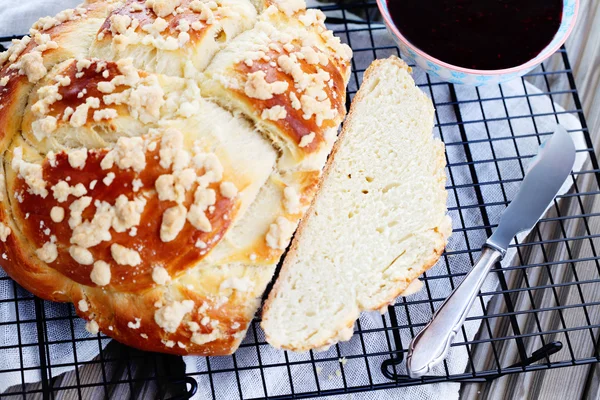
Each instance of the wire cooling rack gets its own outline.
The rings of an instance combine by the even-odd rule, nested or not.
[[[581,107],[566,51],[564,47],[521,81],[534,81],[543,93],[506,96],[500,87],[496,97],[483,98],[479,89],[475,98],[463,98],[457,87],[430,77],[416,68],[415,81],[433,100],[437,108],[435,134],[446,141],[449,201],[449,211],[455,222],[453,240],[462,246],[449,246],[436,267],[437,274],[424,276],[427,299],[400,298],[376,328],[366,328],[358,321],[354,340],[358,340],[360,351],[349,354],[343,343],[324,353],[308,353],[302,356],[278,351],[275,359],[255,319],[239,351],[231,357],[205,358],[203,371],[188,374],[180,357],[136,351],[102,337],[77,337],[75,327],[80,321],[70,305],[63,305],[63,315],[50,312],[49,303],[34,297],[13,283],[14,295],[0,299],[0,304],[14,304],[16,319],[0,327],[14,334],[16,345],[0,348],[0,354],[19,351],[20,364],[0,373],[19,373],[23,383],[8,390],[0,398],[161,398],[186,399],[195,394],[203,398],[223,399],[223,381],[234,388],[227,398],[298,398],[347,393],[448,381],[481,382],[507,374],[599,362],[597,335],[599,326],[590,315],[597,313],[600,302],[589,298],[589,291],[600,288],[600,268],[595,243],[600,234],[591,230],[593,219],[600,217],[590,206],[600,192],[600,171]],[[494,143],[504,140],[529,140],[542,141],[549,132],[539,132],[531,103],[533,97],[542,95],[569,105],[564,111],[554,108],[543,116],[558,119],[564,114],[576,115],[582,127],[569,132],[584,136],[589,159],[583,170],[572,174],[574,185],[571,191],[559,197],[547,216],[541,220],[527,241],[513,245],[518,254],[515,265],[504,269],[506,276],[498,272],[499,288],[478,295],[484,315],[469,317],[468,322],[481,324],[478,335],[471,340],[459,335],[452,347],[467,349],[468,362],[465,370],[457,372],[445,364],[440,375],[411,379],[406,375],[403,363],[409,338],[415,335],[427,321],[411,319],[411,306],[419,305],[434,310],[443,300],[432,295],[430,288],[434,281],[445,280],[451,289],[462,280],[464,273],[453,270],[454,260],[461,257],[473,263],[484,241],[471,238],[489,236],[495,226],[489,215],[492,209],[505,208],[523,175],[524,165],[534,154],[517,154],[499,159],[493,152]],[[381,42],[385,28],[379,23],[375,1],[363,1],[321,5],[332,27],[354,49],[353,74],[348,90],[350,100],[360,84],[364,70],[373,59],[400,53],[390,41]],[[483,112],[488,101],[502,102],[506,111],[508,103],[517,98],[525,99],[530,108],[521,115],[487,118]],[[483,181],[478,173],[484,164],[499,168],[500,164],[514,164],[520,175]],[[53,366],[50,355],[55,346],[71,342],[74,353],[72,362]],[[90,361],[79,360],[76,345],[80,341],[97,342],[99,355]],[[468,104],[479,106],[484,114],[480,120],[463,120],[462,107]],[[530,132],[515,132],[511,123],[515,118],[532,120]],[[469,124],[484,124],[487,136],[475,139],[469,136]],[[39,360],[31,366],[24,361],[24,348],[38,348]],[[471,224],[462,217],[466,209],[479,209],[480,223]],[[26,341],[20,333],[27,324],[37,329],[37,340]],[[459,204],[459,191],[471,190],[475,200],[469,204]],[[485,202],[488,190],[501,191],[503,202]],[[480,145],[492,147],[492,158],[483,159],[477,154]],[[456,117],[450,121],[441,120],[439,110],[450,107]],[[57,340],[52,334],[57,325],[67,327],[68,335]],[[25,378],[32,372],[41,373],[41,383],[25,384]],[[284,384],[273,385],[271,378],[276,371],[284,374]],[[36,319],[24,319],[19,316],[24,309],[34,310]],[[499,136],[492,126],[501,121],[509,127]],[[57,368],[74,367],[74,372],[59,377]],[[446,90],[450,97],[444,100],[435,97],[438,89]],[[372,351],[371,343],[383,340],[383,350]],[[459,133],[459,140],[447,140],[449,130]],[[458,159],[450,158],[450,149],[462,156]],[[465,170],[469,179],[458,182],[456,176],[464,176]],[[260,388],[249,394],[248,385]],[[574,292],[576,296],[565,296],[565,290]],[[12,38],[4,37],[0,41],[5,44]],[[582,316],[572,324],[574,314]]]

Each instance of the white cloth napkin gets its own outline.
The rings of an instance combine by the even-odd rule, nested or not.
[[[502,92],[509,100],[476,101],[478,93],[482,99],[501,97],[499,86],[481,88],[455,87],[459,100],[476,100],[459,105],[469,141],[478,141],[469,146],[475,160],[488,160],[493,158],[490,142],[497,158],[516,156],[515,143],[511,140],[487,141],[486,125],[480,120],[485,116],[490,134],[493,138],[510,136],[511,130],[518,137],[539,133],[550,133],[556,122],[554,115],[535,117],[535,127],[530,114],[547,114],[553,112],[551,100],[536,88],[517,79],[502,86]],[[13,385],[40,380],[38,347],[30,344],[37,343],[37,330],[34,322],[17,325],[16,321],[35,321],[33,300],[15,302],[7,301],[17,298],[31,298],[30,294],[15,285],[0,268],[0,356],[0,393]],[[215,393],[218,399],[239,398],[238,377],[241,382],[244,398],[290,394],[291,390],[286,366],[268,367],[286,362],[286,354],[263,344],[260,348],[260,361],[264,367],[266,394],[258,365],[258,354],[255,346],[241,347],[234,357],[240,372],[218,372],[233,367],[233,357],[213,357],[209,359]],[[367,367],[375,384],[390,382],[380,373],[380,365],[385,356],[353,357],[364,354],[362,338],[356,334],[350,341],[339,345],[339,355],[336,347],[313,355],[322,370],[318,376],[320,390],[344,388],[343,378],[335,373],[343,368],[346,385],[351,387],[369,384]],[[68,320],[58,318],[75,314],[70,305],[45,302],[48,341],[68,341],[50,346],[48,355],[54,377],[73,368],[61,364],[90,361],[98,354],[99,344],[105,346],[110,339],[103,337],[98,341],[77,341],[75,354],[71,339],[89,337],[82,320],[75,318],[72,327]],[[24,33],[39,16],[49,15],[78,4],[79,0],[33,0],[17,3],[12,0],[0,0],[0,35]],[[434,85],[432,91],[422,87],[436,101],[438,122],[442,126],[441,133],[446,144],[449,163],[454,164],[466,161],[459,130],[451,124],[457,121],[453,105],[442,105],[451,101],[448,85]],[[404,397],[419,399],[458,399],[459,383],[441,383],[332,397],[348,399],[395,399]],[[381,58],[397,52],[384,29],[373,31],[373,38],[363,30],[342,38],[356,49],[373,47],[373,42],[379,47],[391,47],[385,50],[355,52],[355,69],[365,69],[374,57]],[[449,191],[448,204],[455,228],[462,228],[460,213],[467,227],[481,226],[483,222],[478,208],[465,208],[458,211],[456,207],[478,204],[473,188],[465,187]],[[290,362],[300,362],[290,367],[293,378],[293,392],[298,393],[317,391],[312,364],[302,362],[310,359],[310,354],[286,353]],[[207,359],[203,357],[184,357],[187,369],[198,381],[197,399],[211,398],[211,383],[207,374]],[[479,248],[486,239],[484,230],[478,229],[465,233],[457,230],[450,239],[448,251],[466,250],[467,239],[472,248]],[[388,351],[388,338],[383,331],[361,335],[368,354]],[[561,114],[558,121],[572,133],[578,149],[586,148],[578,118],[570,114]],[[468,360],[465,347],[453,347],[447,360],[450,373],[463,373]],[[429,304],[408,305],[412,323],[424,323],[432,316]],[[499,180],[495,163],[477,163],[477,172],[480,183]],[[448,256],[452,273],[467,272],[472,265],[467,253]],[[538,151],[537,137],[526,137],[515,140],[519,155],[533,155]],[[445,298],[451,290],[448,278],[428,281],[433,298]],[[517,161],[499,163],[501,179],[514,179],[523,177]],[[382,328],[384,319],[377,313],[365,313],[359,321],[362,330]],[[471,183],[468,166],[452,166],[453,185],[459,186]],[[483,185],[482,190],[485,202],[496,202],[504,200],[498,185]],[[447,274],[446,259],[442,259],[429,273],[428,277]],[[479,327],[479,320],[473,320],[465,325],[468,340],[473,338]],[[497,223],[503,207],[487,207],[490,223]],[[512,199],[518,189],[518,182],[504,185],[508,199]],[[404,307],[396,307],[399,325],[407,325],[408,321]],[[494,273],[485,283],[483,291],[491,291],[497,286],[497,279]],[[424,71],[415,69],[414,76],[418,84],[428,82]],[[404,347],[411,339],[410,330],[403,328],[400,332]],[[426,290],[410,296],[409,301],[427,299]],[[574,170],[580,170],[586,157],[584,153],[579,153]],[[510,249],[502,264],[509,265],[515,256],[515,249]],[[470,312],[474,316],[482,314],[481,304],[477,303]],[[254,343],[254,332],[250,331],[244,343]],[[359,83],[351,79],[350,90],[355,91]],[[572,183],[569,177],[561,192],[567,191]],[[257,328],[257,340],[264,341],[263,333]],[[19,344],[29,345],[19,349],[5,349]],[[337,360],[347,356],[347,363],[342,366]],[[506,120],[507,112],[510,117],[525,116],[520,118]],[[386,327],[390,325],[389,316],[385,316]],[[520,97],[526,92],[537,96]],[[559,105],[553,104],[557,111],[562,111]],[[437,128],[433,132],[439,136],[441,131]],[[399,372],[404,372],[404,366],[399,366]],[[357,25],[348,28],[365,28]],[[33,369],[19,371],[23,367]]]

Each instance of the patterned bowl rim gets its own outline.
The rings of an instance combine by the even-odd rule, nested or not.
[[[574,0],[574,12],[568,27],[561,38],[550,48],[550,44],[543,49],[537,56],[525,63],[518,66],[504,69],[492,70],[483,70],[471,69],[457,66],[447,63],[429,55],[418,48],[402,35],[392,20],[387,8],[387,0],[376,0],[377,6],[385,21],[386,25],[398,39],[411,48],[416,53],[427,60],[437,64],[450,70],[461,72],[468,74],[483,75],[502,75],[522,71],[531,68],[545,60],[557,51],[564,43],[574,28],[578,14],[580,0]],[[563,17],[564,15],[564,4],[563,6]]]

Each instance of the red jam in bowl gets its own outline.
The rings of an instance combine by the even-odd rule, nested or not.
[[[466,68],[482,70],[495,70],[519,66],[536,57],[552,40],[561,25],[563,0],[387,0],[390,14],[395,25],[405,38],[415,46],[431,56],[452,65]]]

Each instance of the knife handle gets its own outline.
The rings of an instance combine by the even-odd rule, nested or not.
[[[465,321],[467,314],[477,295],[488,273],[494,264],[503,258],[504,253],[491,247],[483,246],[480,257],[471,270],[460,284],[443,303],[433,316],[431,321],[412,340],[408,350],[407,363],[408,374],[412,378],[420,377],[428,373],[446,357],[451,343]]]

